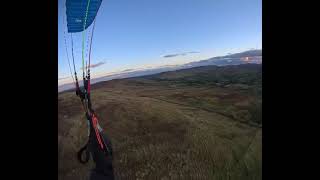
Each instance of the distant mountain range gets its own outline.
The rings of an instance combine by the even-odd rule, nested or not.
[[[114,79],[120,79],[134,77],[149,75],[160,73],[168,71],[173,71],[182,69],[186,69],[196,67],[213,65],[220,66],[232,65],[247,64],[262,64],[262,50],[250,50],[246,51],[240,53],[230,54],[223,56],[214,57],[209,59],[192,62],[181,65],[169,65],[146,69],[129,69],[122,71],[118,72],[118,73],[97,78],[92,79],[91,82],[92,84],[97,83],[102,81],[106,81]],[[58,93],[66,90],[74,89],[74,85],[71,83],[67,84],[63,84],[58,87]]]

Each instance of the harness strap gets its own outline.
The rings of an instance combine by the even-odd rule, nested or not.
[[[88,142],[78,151],[77,156],[77,157],[80,163],[84,164],[88,162],[90,158],[90,154],[88,148],[88,143],[90,142]],[[85,158],[83,161],[82,157],[84,156],[82,156],[85,151]]]
[[[96,116],[93,114],[92,115],[92,119],[93,127],[95,131],[96,137],[101,148],[103,151],[104,147],[103,142],[100,135],[97,124],[98,124]]]

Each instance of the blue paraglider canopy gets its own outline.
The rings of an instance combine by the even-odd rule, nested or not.
[[[68,32],[71,33],[79,32],[83,31],[89,27],[93,22],[96,16],[102,1],[103,0],[66,0],[66,6],[67,24]]]

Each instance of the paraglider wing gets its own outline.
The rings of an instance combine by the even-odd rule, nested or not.
[[[96,16],[102,1],[103,0],[66,0],[66,6],[67,24],[68,32],[70,33],[74,33],[83,31],[89,27],[93,22]]]

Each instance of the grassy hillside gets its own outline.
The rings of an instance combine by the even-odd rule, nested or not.
[[[149,76],[104,82],[94,85],[92,93],[92,100],[102,126],[113,142],[115,174],[117,179],[261,179],[262,174],[261,139],[262,128],[261,105],[262,101],[261,96],[261,65],[246,65],[219,67],[215,66],[208,66],[158,74]],[[59,179],[85,179],[92,164],[84,166],[76,161],[75,152],[86,142],[87,126],[78,98],[71,92],[60,93],[58,106],[59,114],[59,134],[58,138],[59,144]]]

